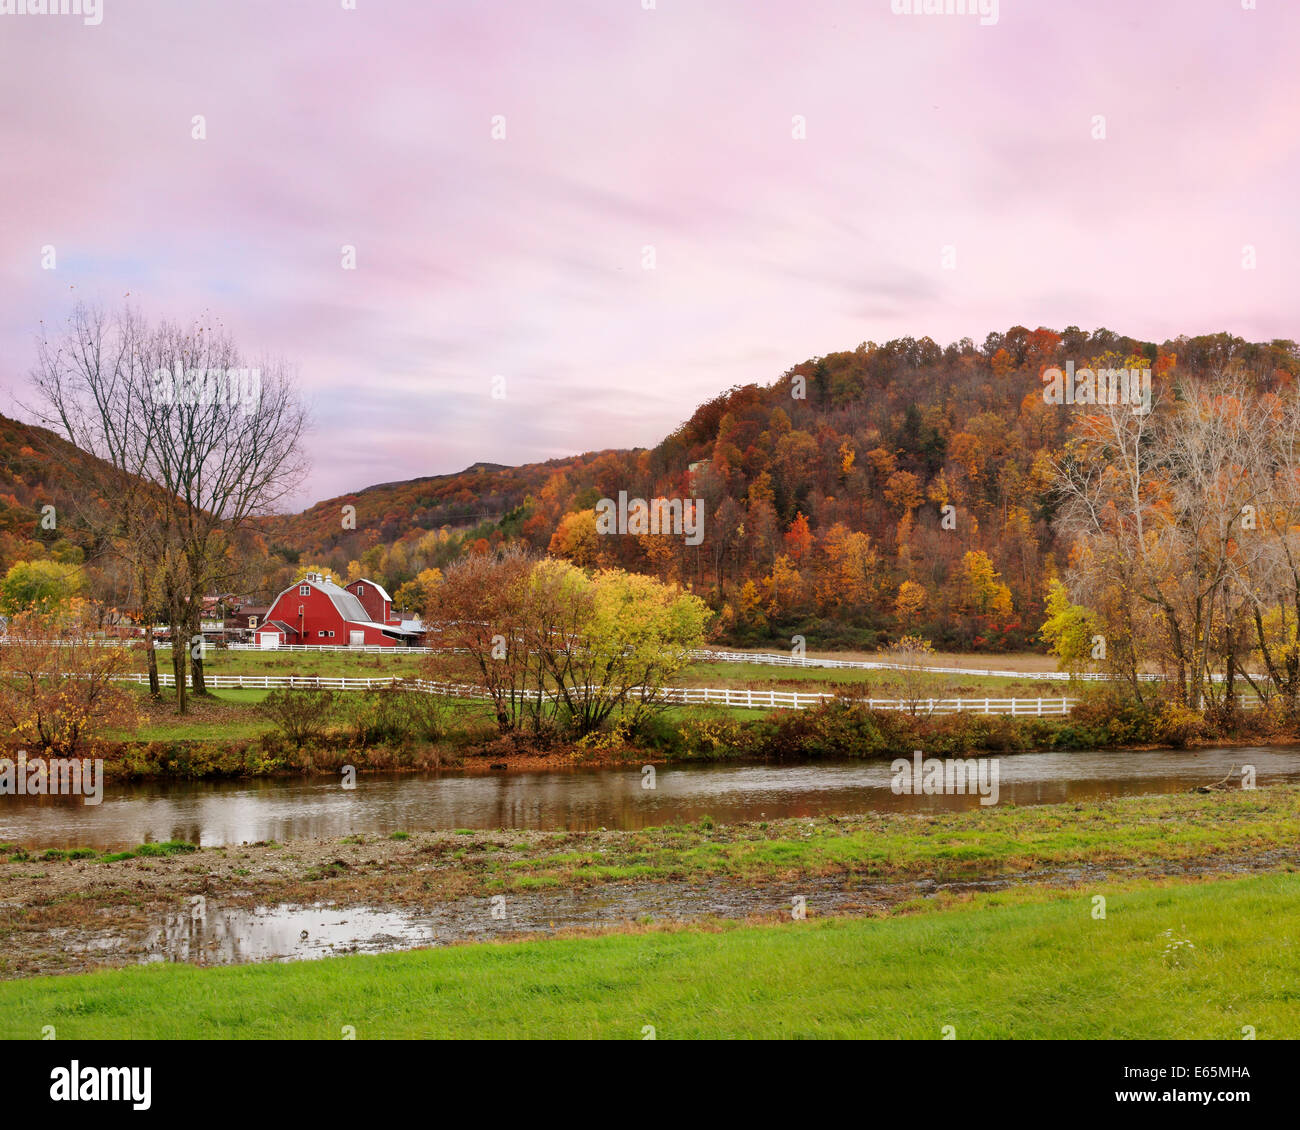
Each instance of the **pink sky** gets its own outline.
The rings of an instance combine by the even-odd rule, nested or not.
[[[0,149],[5,187],[0,223],[0,411],[18,416],[40,321],[59,322],[78,298],[115,305],[127,292],[147,315],[217,314],[251,353],[276,352],[295,362],[318,424],[299,505],[374,483],[458,470],[478,459],[513,464],[611,446],[653,445],[704,400],[737,383],[770,381],[804,358],[909,334],[947,342],[1021,325],[1106,327],[1148,340],[1227,329],[1250,339],[1296,338],[1300,199],[1300,4],[1292,0],[1110,0],[1002,0],[995,27],[968,16],[894,16],[889,0],[661,0],[648,12],[639,0],[358,0],[355,12],[329,0],[105,0],[99,27],[72,16],[0,15]],[[357,247],[357,270],[340,268],[342,245]],[[492,116],[506,116],[506,140],[492,140]],[[207,140],[190,137],[195,114],[206,116]],[[1256,247],[1257,269],[1242,270],[1244,244]],[[792,116],[805,116],[807,140],[792,138]],[[40,267],[45,244],[56,247],[57,269]],[[942,269],[943,246],[956,247],[956,270]],[[1106,139],[1092,138],[1095,114],[1106,116]],[[654,246],[656,269],[642,269],[644,246]],[[505,376],[505,399],[492,398],[493,377]]]

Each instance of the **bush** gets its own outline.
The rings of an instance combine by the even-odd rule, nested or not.
[[[662,715],[651,716],[638,720],[636,733],[648,747],[661,751],[672,760],[716,760],[748,756],[754,752],[753,725],[737,720],[724,710],[702,708],[685,718],[672,721]]]
[[[439,741],[446,737],[450,730],[451,703],[446,696],[398,687],[393,690],[393,709],[405,734],[416,741],[431,743]]]
[[[380,743],[400,741],[405,735],[395,696],[404,692],[394,692],[393,688],[384,687],[344,696],[338,709],[349,744],[361,749]]]
[[[1069,729],[1074,729],[1078,737],[1085,739],[1084,745],[1069,745],[1064,748],[1078,748],[1159,743],[1162,739],[1158,735],[1158,724],[1166,702],[1154,697],[1140,703],[1127,688],[1115,683],[1089,684],[1081,693],[1080,701],[1072,710]]]
[[[307,744],[318,740],[325,734],[333,717],[335,704],[333,692],[317,690],[282,689],[271,692],[259,705],[257,709],[297,751]]]
[[[1205,727],[1204,721],[1199,713],[1177,703],[1167,702],[1160,705],[1153,729],[1154,739],[1159,742],[1177,748],[1184,748],[1189,741],[1202,735]]]

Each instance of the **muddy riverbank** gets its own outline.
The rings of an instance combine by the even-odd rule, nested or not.
[[[1141,878],[1183,879],[1296,868],[1300,863],[1300,787],[1282,786],[1250,792],[1130,798],[1090,803],[922,815],[891,813],[645,829],[627,832],[450,831],[253,843],[112,861],[12,856],[0,866],[0,977],[11,978],[157,960],[232,961],[298,958],[579,930],[636,929],[716,919],[789,917],[802,897],[807,914],[883,914],[980,889],[1030,884],[1066,887]]]

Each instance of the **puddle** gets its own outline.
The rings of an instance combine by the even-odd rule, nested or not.
[[[214,964],[311,959],[350,953],[373,953],[428,945],[437,941],[432,928],[401,912],[316,904],[309,906],[286,906],[247,908],[220,908],[166,915],[163,924],[150,931],[139,944],[143,960]]]
[[[905,885],[833,886],[826,880],[779,884],[752,890],[726,883],[629,885],[571,892],[515,893],[505,896],[464,898],[433,907],[384,910],[317,903],[307,906],[213,907],[166,915],[158,926],[131,939],[115,933],[92,936],[71,948],[92,957],[116,951],[142,962],[189,962],[208,965],[300,960],[357,953],[377,953],[525,935],[548,935],[573,927],[615,927],[633,923],[676,923],[709,918],[738,919],[761,913],[790,919],[798,898],[804,899],[807,917],[869,912],[913,896],[932,897],[941,891],[996,890],[1011,884],[1007,879],[944,884],[927,881]]]

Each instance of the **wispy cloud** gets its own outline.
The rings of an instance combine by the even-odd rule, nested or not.
[[[597,448],[653,444],[703,400],[736,383],[771,380],[796,361],[869,339],[928,334],[943,342],[1019,323],[1109,327],[1154,337],[1227,328],[1252,337],[1295,337],[1299,89],[1289,47],[1300,30],[1300,7],[1198,0],[1002,6],[996,27],[960,18],[894,17],[887,0],[701,0],[644,10],[636,0],[360,4],[355,12],[313,1],[109,0],[99,28],[74,20],[0,17],[0,138],[8,187],[0,220],[0,337],[7,381],[19,392],[40,321],[57,322],[79,297],[113,303],[128,291],[147,313],[181,316],[212,310],[251,348],[292,358],[316,404],[315,468],[299,503],[377,482],[455,470],[477,460],[518,462]],[[58,270],[41,270],[42,246],[56,246]],[[342,245],[356,246],[357,271],[341,269]],[[1241,270],[1242,245],[1256,247],[1258,268]],[[491,139],[492,115],[505,115],[506,140]],[[205,116],[207,140],[191,139],[193,116]],[[492,377],[506,377],[506,399],[492,399]],[[805,118],[806,140],[792,137],[794,115]]]

